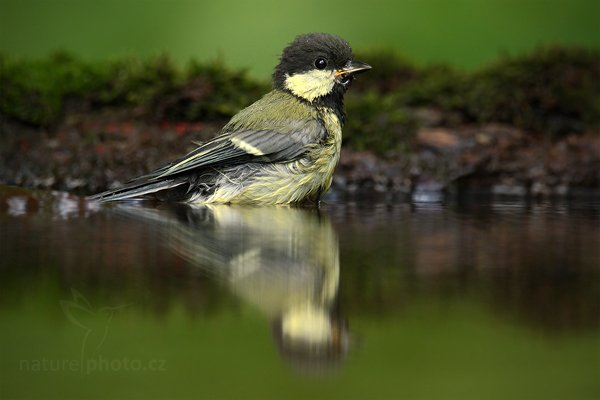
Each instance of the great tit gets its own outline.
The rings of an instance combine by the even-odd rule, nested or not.
[[[134,179],[121,188],[91,196],[90,200],[113,201],[152,195],[161,200],[196,203],[285,204],[317,202],[322,194],[329,189],[335,167],[339,159],[345,115],[343,97],[355,74],[370,69],[369,65],[354,60],[349,44],[338,36],[324,33],[311,33],[301,35],[285,48],[273,73],[273,90],[234,116],[222,129],[219,135],[184,156],[146,175]]]

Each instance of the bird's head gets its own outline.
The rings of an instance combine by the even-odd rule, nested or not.
[[[371,68],[368,64],[353,60],[352,50],[347,42],[337,36],[324,33],[311,33],[298,36],[290,45],[285,48],[273,75],[274,86],[279,89],[289,91],[294,95],[310,102],[332,95],[343,95],[356,73],[363,72]]]

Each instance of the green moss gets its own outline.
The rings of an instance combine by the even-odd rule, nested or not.
[[[465,99],[465,110],[476,122],[495,121],[504,122],[531,131],[555,135],[592,129],[597,130],[600,126],[600,52],[580,49],[548,48],[517,58],[506,57],[474,74],[470,80]]]
[[[0,77],[2,92],[0,99],[0,110],[7,116],[36,125],[45,125],[58,120],[61,115],[63,103],[67,97],[92,93],[101,87],[102,83],[108,76],[99,65],[83,64],[71,56],[65,53],[56,53],[47,59],[38,61],[12,60],[3,56],[0,60],[2,70]]]
[[[219,62],[200,64],[192,62],[186,71],[176,68],[168,56],[163,55],[147,60],[133,58],[111,61],[89,62],[61,52],[42,60],[16,60],[0,55],[2,95],[0,99],[0,112],[6,116],[28,124],[44,126],[60,122],[67,101],[78,104],[85,109],[96,109],[108,107],[116,107],[136,110],[136,115],[140,113],[151,118],[167,118],[189,120],[224,118],[232,116],[240,109],[258,98],[266,89],[264,84],[250,79],[244,70],[229,70]]]
[[[356,57],[371,64],[373,69],[357,79],[347,98],[349,121],[346,131],[346,144],[358,149],[370,148],[382,153],[400,151],[409,143],[417,127],[413,111],[418,108],[434,108],[441,113],[445,124],[500,122],[513,125],[528,132],[556,135],[586,131],[600,131],[600,51],[571,48],[545,48],[517,57],[503,57],[495,63],[474,72],[459,71],[443,65],[431,66],[416,66],[396,54],[384,51],[361,54]],[[57,53],[43,60],[16,60],[0,55],[2,95],[0,99],[0,113],[6,117],[37,126],[51,125],[61,121],[67,105],[75,105],[84,110],[96,110],[109,107],[133,110],[135,115],[158,120],[225,120],[269,90],[268,83],[250,79],[244,70],[232,70],[219,61],[202,64],[194,61],[185,69],[177,68],[165,54],[145,61],[133,58],[110,61],[85,61],[65,53]]]
[[[167,55],[161,55],[152,59],[145,61],[133,58],[107,63],[104,68],[109,71],[100,85],[100,90],[96,93],[82,94],[82,97],[87,97],[99,106],[114,105],[125,106],[129,105],[134,106],[150,107],[157,99],[167,94],[182,83],[182,76]]]
[[[349,96],[346,105],[348,116],[348,120],[344,130],[344,145],[357,150],[373,150],[379,154],[391,156],[406,151],[412,142],[417,126],[417,122],[410,112],[399,104],[396,97],[392,95],[382,96],[374,90],[359,96]]]
[[[503,57],[496,62],[471,73],[456,70],[444,65],[416,67],[390,53],[361,54],[362,59],[382,65],[382,72],[361,75],[359,90],[369,93],[367,88],[373,88],[384,96],[395,96],[398,107],[432,107],[446,113],[455,113],[461,117],[459,122],[474,123],[500,122],[510,124],[530,132],[556,135],[600,129],[600,51],[575,48],[540,48],[528,54],[517,57]]]
[[[245,70],[233,70],[226,67],[220,59],[216,61],[204,64],[192,61],[186,70],[183,84],[176,86],[169,96],[162,98],[156,98],[157,114],[165,118],[180,120],[211,120],[226,119],[234,115],[241,109],[255,101],[268,91],[269,87],[264,83],[249,78]]]

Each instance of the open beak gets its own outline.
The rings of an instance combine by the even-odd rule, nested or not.
[[[349,61],[343,68],[336,70],[335,74],[336,78],[339,77],[343,77],[366,71],[372,68],[371,66],[365,63],[358,61]]]

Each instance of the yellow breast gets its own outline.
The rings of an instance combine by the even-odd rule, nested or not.
[[[330,108],[319,108],[319,114],[324,124],[328,134],[322,147],[315,149],[311,152],[311,157],[314,161],[314,172],[320,179],[320,186],[324,192],[328,190],[331,184],[333,174],[336,166],[339,160],[342,140],[342,127],[339,119],[335,113]]]
[[[212,197],[203,201],[213,203],[242,203],[265,204],[289,204],[317,200],[320,194],[328,190],[331,184],[334,171],[340,156],[342,136],[342,129],[340,121],[336,114],[329,108],[318,108],[318,115],[328,133],[322,142],[313,144],[305,157],[288,163],[275,163],[266,165],[255,175],[247,181],[239,183],[229,181],[228,177],[224,176],[220,185]]]

